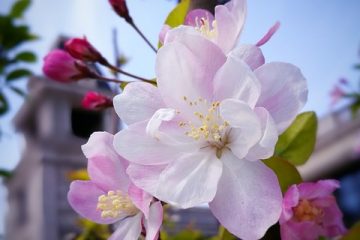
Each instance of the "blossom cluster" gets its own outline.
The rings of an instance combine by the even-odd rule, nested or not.
[[[207,203],[212,213],[229,232],[242,239],[260,239],[272,225],[280,221],[282,239],[315,239],[320,236],[337,236],[344,233],[340,212],[331,194],[339,184],[332,180],[309,184],[292,185],[283,198],[277,175],[261,161],[273,156],[278,137],[291,124],[306,102],[308,93],[306,81],[299,68],[289,63],[277,62],[266,63],[260,47],[267,42],[280,26],[277,22],[257,44],[236,45],[245,23],[246,0],[232,0],[226,4],[216,6],[213,14],[205,10],[197,9],[189,12],[183,25],[174,28],[164,27],[160,35],[161,46],[156,55],[156,84],[144,81],[131,82],[113,100],[115,111],[128,127],[113,135],[103,132],[94,133],[82,149],[88,160],[89,181],[73,181],[68,196],[70,205],[81,215],[98,223],[112,224],[117,222],[116,230],[110,239],[136,240],[142,234],[149,240],[157,240],[162,221],[162,204],[166,203],[181,208],[189,208]],[[67,50],[72,56],[97,61],[103,57],[90,45],[83,49]],[[120,8],[126,1],[110,1],[122,15],[130,18],[126,8]]]

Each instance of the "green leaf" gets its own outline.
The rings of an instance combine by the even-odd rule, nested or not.
[[[181,2],[170,12],[165,21],[165,24],[170,26],[172,28],[176,27],[184,23],[190,4],[190,0],[181,0]],[[163,45],[159,42],[158,44],[158,48],[159,48]]]
[[[217,236],[215,236],[209,239],[210,240],[235,240],[238,238],[233,235],[226,229],[222,226],[220,225]]]
[[[298,171],[292,164],[285,160],[279,157],[275,156],[274,157],[267,159],[263,161],[266,165],[274,171],[278,178],[282,191],[282,192],[286,192],[286,191],[291,185],[296,184],[297,184],[303,181]]]
[[[15,86],[9,86],[10,89],[15,93],[21,97],[25,97],[24,98],[27,96],[25,92],[21,89]]]
[[[12,173],[13,172],[4,169],[0,169],[0,177],[9,178],[11,177]]]
[[[15,58],[17,60],[25,62],[35,62],[37,58],[36,59],[36,55],[32,52],[28,51],[23,51],[25,52],[22,52],[16,55]]]
[[[301,165],[305,163],[311,155],[314,149],[316,140],[317,124],[317,118],[315,112],[306,112],[299,115],[285,132],[279,136],[279,139],[276,145],[275,151],[275,155],[287,160],[291,163],[295,165]]]
[[[9,109],[8,101],[7,100],[3,94],[3,93],[0,92],[0,115],[2,115],[6,113]]]
[[[357,222],[356,224],[352,226],[352,227],[347,233],[344,237],[341,238],[341,240],[359,240],[360,232],[360,222]]]
[[[26,9],[30,6],[31,2],[30,0],[19,0],[13,5],[10,14],[10,16],[14,18],[21,18],[23,15]]]
[[[8,74],[6,80],[9,81],[13,81],[24,77],[28,77],[28,76],[32,75],[32,72],[26,69],[18,69],[13,71]]]
[[[360,98],[359,100],[357,96],[357,99],[351,104],[350,108],[352,115],[353,118],[355,118],[360,108]]]

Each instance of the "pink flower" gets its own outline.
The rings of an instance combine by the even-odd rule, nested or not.
[[[63,83],[67,83],[92,76],[91,72],[85,64],[80,61],[75,60],[70,54],[62,50],[57,49],[50,52],[44,59],[43,71],[45,75],[52,79]]]
[[[279,133],[288,127],[304,104],[307,97],[306,81],[298,68],[286,63],[268,63],[252,71],[244,61],[249,61],[240,49],[233,50],[227,57],[218,46],[200,35],[185,34],[177,36],[176,41],[168,42],[158,52],[156,68],[158,88],[150,84],[137,82],[128,84],[123,93],[114,98],[114,107],[118,114],[129,127],[115,135],[114,148],[131,163],[127,171],[134,184],[161,200],[185,208],[191,207],[210,202],[210,209],[217,218],[230,232],[243,239],[260,239],[269,227],[278,221],[281,211],[282,196],[276,175],[259,160],[272,156]]]
[[[142,231],[146,230],[146,240],[156,240],[162,221],[162,204],[158,201],[154,201],[151,196],[135,186],[131,183],[125,171],[128,165],[127,161],[119,156],[113,149],[113,136],[105,132],[96,132],[90,136],[89,142],[81,147],[88,160],[88,173],[91,179],[90,181],[72,181],[68,195],[68,200],[73,209],[83,217],[101,224],[108,224],[117,223],[117,229],[109,239],[112,240],[131,240],[138,239]]]
[[[331,99],[331,105],[335,105],[337,103],[344,97],[345,93],[344,91],[340,86],[336,85],[335,85],[330,93]]]
[[[109,0],[109,1],[112,6],[114,10],[118,15],[126,20],[126,22],[131,23],[133,21],[129,13],[126,2],[125,0]]]
[[[335,198],[332,194],[339,186],[339,182],[335,180],[321,180],[315,183],[304,183],[297,185],[292,185],[286,193],[283,202],[283,209],[280,220],[281,234],[281,240],[312,240],[317,239],[321,236],[326,237],[335,237],[344,234],[346,230],[342,221],[342,214],[336,202]]]
[[[93,110],[108,108],[113,106],[112,102],[113,101],[106,96],[105,96],[97,92],[88,92],[84,97],[82,101],[82,104],[83,108]]]
[[[104,59],[98,50],[93,47],[87,40],[86,38],[80,39],[82,38],[75,38],[68,40],[65,44],[65,48],[68,53],[73,57],[80,60],[85,61],[97,62],[98,61],[104,61]]]

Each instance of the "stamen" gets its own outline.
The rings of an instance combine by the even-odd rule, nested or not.
[[[296,220],[301,221],[314,221],[318,223],[320,223],[322,220],[323,214],[323,210],[322,209],[315,206],[308,200],[304,199],[301,199],[299,203],[294,209],[294,216]]]
[[[104,218],[117,218],[121,216],[122,214],[127,215],[134,215],[138,213],[139,211],[133,203],[127,194],[124,194],[120,191],[110,191],[106,194],[102,195],[98,198],[97,210],[101,211],[101,217]]]

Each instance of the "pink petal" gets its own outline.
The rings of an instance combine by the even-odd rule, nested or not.
[[[247,44],[243,44],[231,51],[229,55],[241,59],[246,63],[247,63],[252,70],[254,70],[259,67],[263,65],[265,63],[265,59],[262,52],[260,48],[259,48],[254,45]]]
[[[214,81],[214,99],[220,101],[229,98],[234,98],[246,102],[249,106],[254,107],[259,98],[260,92],[260,84],[256,77],[248,66],[243,61],[240,57],[235,54],[230,54],[225,64],[220,68],[216,74]]]
[[[282,240],[313,240],[317,239],[321,236],[324,236],[324,232],[322,228],[318,225],[308,221],[302,222],[289,221],[287,223],[280,225],[280,229],[281,237]]]
[[[188,12],[188,13],[183,24],[195,27],[198,27],[199,20],[203,18],[208,20],[211,24],[215,19],[212,13],[204,9],[195,9]]]
[[[166,167],[168,165],[158,165],[154,166],[144,165],[134,164],[130,164],[127,170],[127,172],[131,180],[135,185],[149,193],[153,195],[155,194],[157,189],[158,189],[159,183],[159,177],[161,173]]]
[[[261,125],[260,121],[258,117],[250,107],[245,103],[241,101],[234,99],[227,99],[222,101],[220,105],[220,114],[222,118],[228,122],[232,128],[230,133],[228,146],[231,150],[237,157],[241,159],[245,157],[250,149],[261,139]]]
[[[171,121],[176,115],[176,110],[171,108],[161,108],[157,110],[148,122],[148,123],[146,127],[146,133],[149,135],[153,137],[155,137],[158,135],[160,127],[163,121]]]
[[[157,109],[164,107],[164,104],[157,88],[149,83],[139,82],[134,82],[127,85],[122,93],[114,97],[113,101],[115,110],[121,119],[128,125],[134,123],[146,120],[150,118],[154,114]]]
[[[110,224],[116,222],[121,218],[101,218],[101,211],[97,210],[97,205],[99,196],[106,194],[103,190],[98,187],[91,181],[73,181],[70,186],[70,189],[67,196],[68,197],[68,201],[72,208],[80,215],[84,218],[86,218],[97,223],[104,224]]]
[[[278,138],[278,134],[276,126],[272,118],[268,112],[265,108],[258,107],[254,110],[260,120],[261,126],[262,136],[258,143],[253,147],[251,148],[246,156],[246,159],[251,160],[267,159],[267,158],[271,157],[274,153],[275,146],[277,142]]]
[[[110,236],[109,240],[135,240],[139,238],[141,233],[142,226],[141,222],[143,217],[143,213],[138,213],[137,215],[130,217],[128,217],[120,221],[114,233]]]
[[[239,238],[246,239],[260,239],[265,233],[269,227],[277,222],[280,216],[281,210],[282,196],[279,184],[275,174],[261,162],[251,162],[237,158],[230,152],[224,152],[222,159],[224,164],[223,169],[223,173],[218,186],[218,190],[214,199],[209,205],[212,212],[222,225]]]
[[[169,30],[171,30],[171,27],[169,25],[165,24],[164,24],[159,34],[159,40],[161,44],[164,44],[165,40],[165,38]]]
[[[153,198],[152,196],[144,191],[133,184],[130,184],[128,191],[129,196],[131,199],[134,205],[143,212],[144,216],[147,218],[149,214],[149,210],[150,204]]]
[[[259,42],[255,45],[258,47],[262,46],[263,45],[268,42],[277,31],[278,30],[280,26],[280,22],[276,22],[269,30],[261,40],[259,40]]]
[[[144,223],[146,231],[146,236],[145,240],[157,240],[161,225],[162,225],[163,217],[163,208],[161,202],[158,201],[151,204],[150,209],[149,218],[144,220]]]
[[[99,187],[106,192],[112,190],[121,190],[126,192],[129,184],[129,179],[126,173],[126,168],[128,164],[126,160],[119,156],[116,152],[113,147],[113,141],[114,137],[110,134],[105,132],[95,132],[90,136],[89,140],[86,144],[81,147],[84,153],[88,158],[88,172],[93,182]]]
[[[124,157],[130,162],[145,165],[159,165],[168,163],[175,159],[182,154],[181,151],[183,149],[187,149],[187,147],[168,136],[167,139],[171,139],[171,141],[165,142],[159,140],[159,138],[153,137],[146,134],[146,130],[147,122],[141,122],[134,124],[130,125],[129,128],[123,130],[116,134],[114,141],[114,146],[118,153]],[[166,135],[164,132],[163,135]]]
[[[266,108],[276,123],[279,133],[283,132],[291,123],[295,118],[306,102],[308,93],[306,81],[300,70],[295,66],[290,64],[277,62],[268,63],[255,70],[255,74],[260,82],[261,84],[261,94],[257,106]]]
[[[167,106],[179,110],[181,113],[193,117],[193,112],[187,101],[184,101],[184,96],[190,101],[194,101],[201,97],[208,100],[212,100],[213,88],[213,78],[217,70],[225,61],[225,56],[222,52],[216,45],[199,35],[186,34],[178,36],[176,41],[167,43],[159,50],[157,58],[156,68],[158,87],[161,94]]]
[[[336,189],[340,187],[340,183],[336,180],[319,180],[319,181],[315,183],[309,182],[299,184],[298,187],[300,194],[301,198],[308,199],[312,199],[324,197],[331,195]]]
[[[222,163],[216,158],[215,153],[211,152],[209,153],[199,152],[197,153],[185,155],[170,163],[166,169],[161,174],[159,180],[159,187],[155,195],[159,199],[161,200],[182,208],[187,208],[196,206],[211,201],[214,197],[216,192],[217,186],[222,170]]]
[[[217,27],[218,33],[217,42],[218,44],[226,54],[232,50],[236,44],[239,36],[243,28],[245,22],[246,14],[246,0],[233,0],[224,5],[219,5],[215,7],[215,16]]]
[[[287,190],[284,197],[283,202],[282,208],[283,208],[281,216],[279,221],[281,225],[282,224],[291,219],[293,215],[293,208],[297,206],[299,204],[300,196],[296,183]]]

